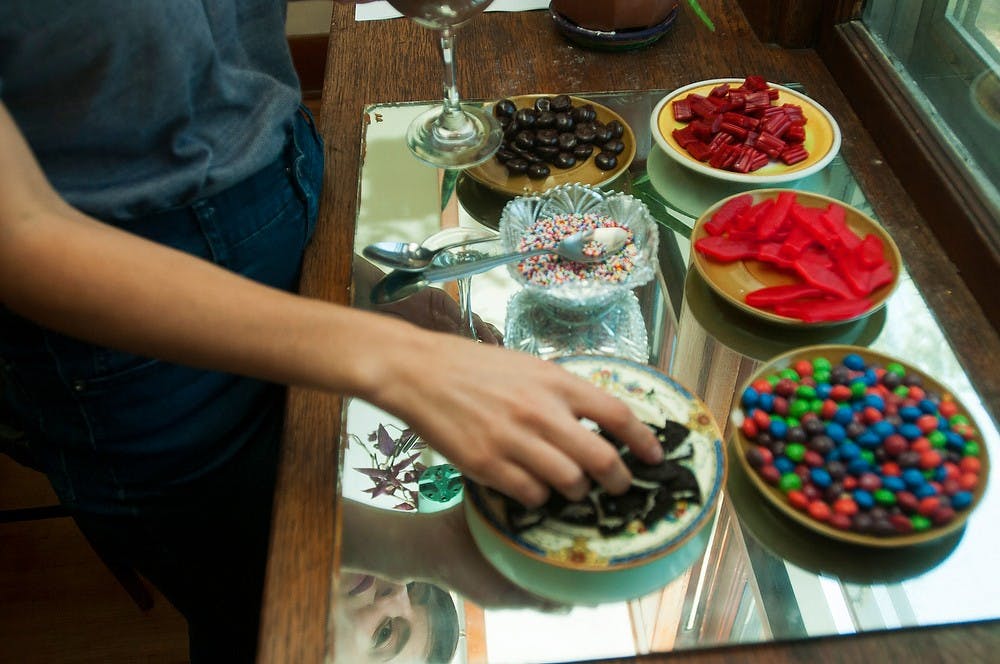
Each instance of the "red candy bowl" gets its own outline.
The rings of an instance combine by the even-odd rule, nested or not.
[[[865,317],[883,306],[898,284],[902,261],[896,243],[880,225],[860,210],[827,196],[789,189],[760,189],[727,197],[706,210],[695,224],[691,235],[693,264],[715,293],[736,307],[769,322],[802,327],[836,325]]]
[[[844,542],[875,547],[903,547],[935,540],[961,529],[985,492],[990,462],[981,434],[969,412],[947,387],[908,363],[869,349],[851,346],[826,345],[806,347],[778,356],[757,371],[739,394],[731,416],[735,456],[763,498],[784,514],[813,531]]]
[[[667,95],[654,107],[651,117],[651,134],[657,145],[670,157],[688,169],[716,179],[756,185],[768,185],[803,179],[825,168],[840,150],[841,138],[839,126],[828,111],[806,96],[789,88],[769,82],[758,75],[749,77],[713,79],[690,84]]]

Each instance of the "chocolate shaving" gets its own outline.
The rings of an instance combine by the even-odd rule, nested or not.
[[[600,487],[595,487],[582,501],[569,501],[560,494],[554,494],[544,506],[535,510],[529,510],[510,498],[504,497],[508,527],[517,534],[551,519],[573,525],[596,527],[603,536],[614,536],[636,521],[641,521],[647,529],[671,513],[678,501],[701,504],[702,498],[697,479],[691,470],[681,463],[694,457],[694,446],[688,438],[691,431],[681,423],[667,420],[662,427],[653,427],[666,456],[661,463],[653,465],[644,463],[633,455],[630,450],[604,431],[599,432],[617,448],[623,460],[634,476],[632,485],[624,494],[613,496]]]

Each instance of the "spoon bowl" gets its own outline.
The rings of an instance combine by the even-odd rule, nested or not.
[[[386,241],[376,242],[365,247],[362,251],[364,257],[396,270],[407,271],[418,271],[428,268],[439,254],[448,250],[477,243],[496,240],[498,235],[490,234],[486,236],[467,238],[438,246],[428,246],[427,240],[423,243],[409,242]]]
[[[532,256],[552,253],[568,260],[583,263],[601,262],[620,250],[628,241],[628,231],[622,228],[607,227],[580,231],[564,238],[555,247],[503,254],[443,267],[430,267],[420,271],[395,270],[384,277],[372,288],[371,301],[375,304],[387,304],[408,297],[432,283],[455,280],[459,278],[481,273],[502,265],[523,260]]]

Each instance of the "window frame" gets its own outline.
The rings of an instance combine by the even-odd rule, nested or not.
[[[1000,272],[1000,225],[996,207],[936,121],[913,96],[900,74],[861,20],[861,1],[835,0],[824,4],[816,50],[899,179],[994,328],[1000,330],[1000,301],[992,284]],[[948,0],[923,0],[925,8],[944,12]]]

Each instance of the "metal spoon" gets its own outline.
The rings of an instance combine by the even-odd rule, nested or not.
[[[498,266],[539,255],[553,253],[569,260],[585,263],[600,262],[621,249],[627,241],[628,232],[623,228],[611,227],[581,231],[565,238],[552,249],[541,249],[497,255],[444,267],[431,267],[419,272],[394,271],[388,274],[373,287],[370,300],[375,304],[385,304],[397,301],[415,293],[432,283],[455,280],[461,277],[482,273]],[[595,255],[583,252],[590,241],[599,242],[605,249]]]
[[[481,237],[476,237],[448,243],[440,246],[431,248],[422,243],[385,241],[376,243],[366,246],[361,253],[367,258],[397,270],[410,272],[423,270],[431,265],[437,255],[447,250],[472,244],[495,240],[499,237],[494,234]]]

